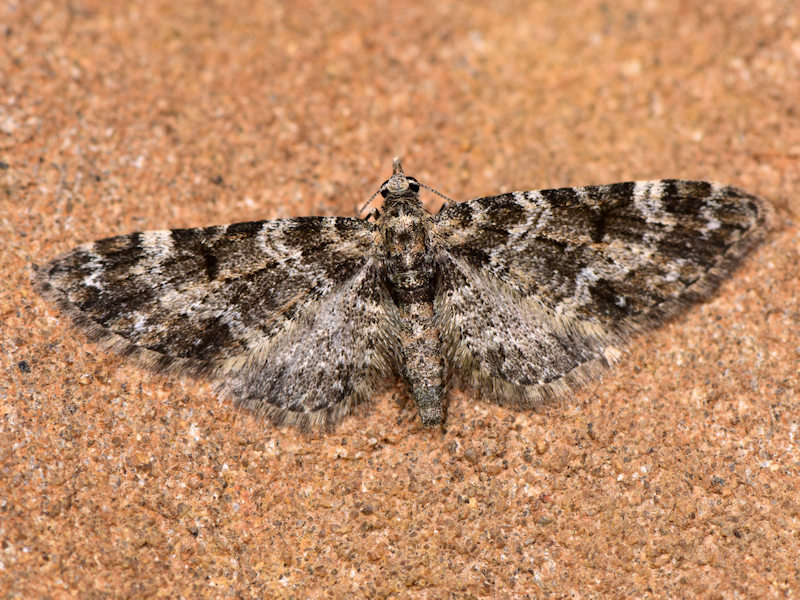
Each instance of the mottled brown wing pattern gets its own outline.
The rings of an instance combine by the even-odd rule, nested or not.
[[[434,239],[438,249],[442,280],[436,297],[444,343],[453,370],[500,400],[527,406],[549,396],[559,395],[619,357],[620,349],[628,335],[673,315],[693,301],[703,298],[735,267],[742,255],[762,238],[769,212],[767,203],[738,189],[705,182],[664,180],[512,193],[453,205],[434,217]]]
[[[369,324],[382,317],[383,308],[368,301],[381,293],[374,263],[369,261],[376,241],[375,225],[362,220],[334,217],[304,217],[203,228],[140,232],[83,245],[36,269],[35,276],[39,290],[67,313],[93,339],[154,370],[197,374],[224,380],[241,379],[241,370],[261,358],[265,349],[298,337],[298,323],[318,320],[315,310],[342,309],[342,289],[363,288],[366,282],[377,287],[359,306],[347,306],[348,326],[363,315]],[[342,388],[318,388],[314,399],[307,395],[295,409],[307,407],[325,422],[325,406],[353,404],[347,395],[363,396],[363,388],[345,380]],[[378,356],[361,336],[338,338],[336,353],[350,353],[354,364],[360,365],[347,375],[355,379],[376,368]],[[323,369],[325,340],[317,333],[314,339],[296,341],[300,351],[308,352]],[[282,417],[278,408],[267,411],[262,404],[253,408],[278,420],[304,420],[301,410],[294,410]],[[270,392],[264,402],[279,405],[289,397]],[[237,402],[248,407],[253,401],[236,393]],[[343,414],[340,405],[331,414]],[[310,342],[323,344],[316,349]]]
[[[450,373],[483,391],[494,401],[519,407],[531,407],[550,397],[557,397],[615,361],[620,356],[619,337],[579,320],[561,316],[534,297],[527,297],[495,276],[443,251],[440,257],[441,272],[440,285],[435,301],[437,320]]]
[[[219,385],[220,389],[235,400],[236,404],[278,423],[290,423],[306,428],[334,424],[360,404],[366,401],[384,379],[395,371],[394,350],[397,345],[397,319],[383,281],[385,275],[382,261],[372,258],[348,281],[306,307],[290,327],[270,338],[261,338],[256,346],[245,356],[246,362],[238,364]]]

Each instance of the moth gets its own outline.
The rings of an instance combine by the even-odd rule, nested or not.
[[[419,180],[405,175],[396,158],[392,176],[379,187],[384,209],[372,218],[299,217],[199,228],[138,232],[84,244],[33,270],[37,289],[69,316],[93,340],[154,371],[202,376],[216,382],[217,390],[238,406],[276,422],[311,428],[332,425],[372,398],[380,383],[396,374],[404,380],[425,427],[439,425],[445,420],[447,387],[453,377],[477,389],[483,398],[519,409],[533,408],[550,398],[560,398],[619,359],[629,338],[677,314],[689,304],[707,297],[764,235],[771,208],[766,202],[737,188],[700,181],[663,180],[509,193],[447,205],[435,215],[421,205]]]

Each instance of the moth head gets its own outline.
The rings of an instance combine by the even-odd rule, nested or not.
[[[393,173],[392,177],[383,183],[380,188],[380,193],[384,199],[391,197],[399,197],[411,195],[415,195],[419,192],[420,184],[415,178],[405,176],[399,158],[395,158],[393,165]]]

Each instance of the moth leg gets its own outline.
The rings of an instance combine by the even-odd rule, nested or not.
[[[371,217],[372,218],[376,221],[377,221],[381,214],[378,208],[375,208],[367,214],[363,219],[365,221],[369,221]]]

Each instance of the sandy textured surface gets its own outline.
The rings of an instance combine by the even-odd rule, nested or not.
[[[637,597],[766,598],[800,597],[800,228],[800,10],[796,1],[742,0],[723,2],[503,2],[315,3],[139,1],[116,9],[101,1],[43,2],[0,2],[0,590],[0,598],[122,597],[429,598]],[[446,433],[425,431],[400,386],[330,434],[309,437],[272,427],[217,401],[201,382],[149,375],[92,346],[30,288],[29,268],[83,241],[138,230],[312,214],[351,215],[389,174],[393,154],[404,155],[406,172],[458,200],[505,191],[666,177],[714,179],[758,193],[776,206],[776,231],[712,300],[636,342],[622,364],[566,403],[532,414],[510,412],[454,390]]]

